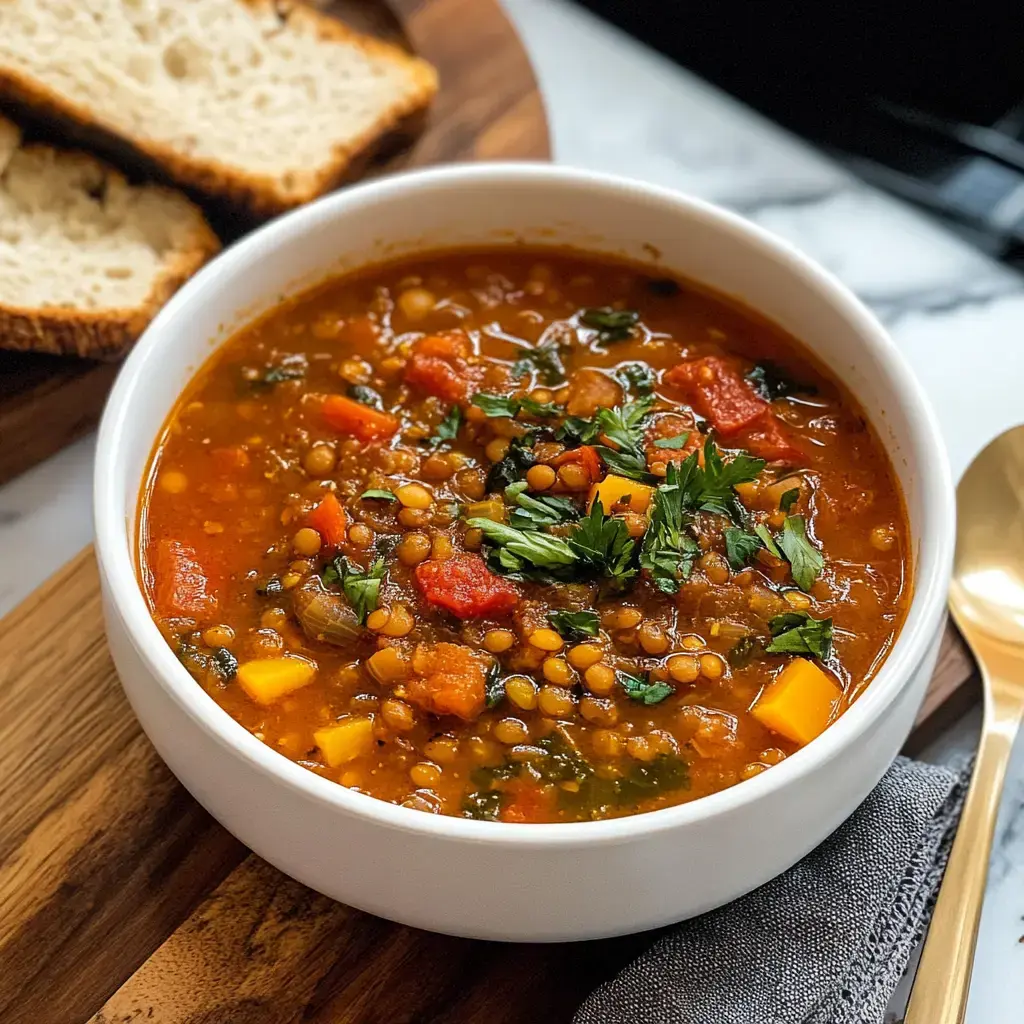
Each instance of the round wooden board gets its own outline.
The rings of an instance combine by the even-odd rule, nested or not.
[[[391,138],[366,173],[371,174],[447,162],[502,159],[546,159],[550,156],[548,130],[540,95],[524,48],[496,0],[387,0],[321,0],[316,5],[361,30],[401,43],[433,64],[440,74],[440,91],[419,134],[413,139]],[[0,484],[71,443],[95,426],[118,367],[73,359],[0,351]]]

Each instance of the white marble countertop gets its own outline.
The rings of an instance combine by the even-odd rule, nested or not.
[[[1024,375],[1024,279],[990,261],[919,214],[861,184],[805,144],[733,100],[565,0],[503,0],[530,52],[546,101],[557,161],[626,174],[685,190],[730,207],[793,242],[845,280],[883,319],[935,403],[955,474],[959,476],[977,450],[1000,431],[1024,419],[1020,390]],[[0,613],[6,612],[90,541],[92,533],[90,498],[93,438],[87,438],[0,489]],[[1018,744],[998,828],[968,1016],[968,1024],[1019,1024],[1024,1018],[1024,872],[1024,745]],[[936,760],[973,747],[979,720],[975,711],[928,752]]]

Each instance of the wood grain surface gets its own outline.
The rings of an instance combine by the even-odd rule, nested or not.
[[[584,996],[652,941],[650,934],[613,940],[552,946],[494,944],[438,936],[386,922],[330,901],[287,878],[247,851],[198,807],[164,767],[135,721],[116,680],[103,637],[97,571],[91,550],[86,550],[0,623],[0,1015],[3,1024],[135,1024],[403,1024],[557,1024],[568,1021]],[[919,747],[952,703],[961,707],[976,691],[971,660],[951,628],[913,740]]]
[[[377,0],[324,0],[316,5],[363,30],[402,43],[436,65],[442,85],[422,132],[413,139],[389,138],[368,171],[372,174],[442,162],[494,159],[546,159],[551,153],[542,102],[526,54],[496,0],[390,0],[386,6]],[[0,351],[0,483],[16,476],[95,427],[117,368],[76,359]],[[230,241],[251,227],[208,210],[220,235]]]

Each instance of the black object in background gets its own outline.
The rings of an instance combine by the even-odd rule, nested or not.
[[[735,2],[708,0],[577,0],[681,64],[830,151],[867,180],[950,219],[986,250],[1000,255],[1024,252],[1024,6],[1012,0],[924,3],[919,0],[881,2],[790,0]]]

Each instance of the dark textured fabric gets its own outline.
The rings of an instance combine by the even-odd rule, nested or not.
[[[968,778],[967,768],[952,770],[899,758],[856,812],[832,836],[788,872],[728,906],[682,924],[587,999],[573,1024],[881,1024],[886,1006],[922,933],[947,859]]]

